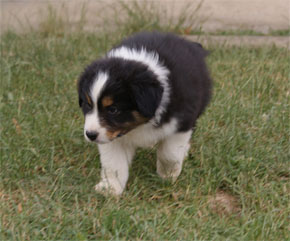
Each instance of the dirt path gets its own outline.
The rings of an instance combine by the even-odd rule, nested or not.
[[[200,21],[203,31],[207,32],[221,30],[255,30],[263,33],[267,33],[272,30],[289,29],[290,17],[290,1],[286,0],[203,0],[202,4],[199,10],[195,13],[197,21]],[[82,3],[86,6],[87,29],[92,29],[98,22],[98,17],[99,13],[109,11],[111,7],[115,4],[117,0],[109,0],[105,1],[93,0],[69,0],[71,1],[61,0],[1,0],[1,10],[0,33],[10,28],[21,31],[29,26],[36,28],[47,11],[48,3],[52,6],[68,19],[71,24],[76,23],[80,17]],[[227,41],[236,44],[243,44],[258,45],[262,43],[269,44],[276,43],[276,45],[289,48],[287,37],[242,37],[211,36],[204,41],[221,42]],[[193,8],[198,5],[199,1],[181,0],[159,0],[157,3],[161,9],[166,9],[173,17],[177,17],[182,9],[189,3],[197,4]],[[61,8],[65,2],[66,8]]]
[[[219,29],[251,29],[263,32],[266,32],[271,29],[284,29],[289,28],[290,14],[290,1],[286,0],[203,0],[201,7],[197,13],[197,17],[206,20],[203,24],[204,31],[211,31]],[[25,23],[28,19],[31,25],[36,25],[44,14],[39,14],[39,9],[45,9],[49,3],[59,9],[64,2],[68,6],[68,10],[66,14],[70,15],[72,22],[80,12],[80,5],[85,3],[87,7],[89,24],[94,22],[100,10],[104,11],[118,0],[99,1],[87,0],[70,0],[69,2],[65,0],[41,0],[1,0],[1,30],[10,26],[17,27],[21,21]],[[158,0],[157,3],[163,8],[168,10],[174,16],[178,15],[181,10],[190,3],[197,4],[201,1],[183,0]]]

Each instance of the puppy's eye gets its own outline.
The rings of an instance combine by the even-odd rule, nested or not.
[[[92,105],[90,103],[86,102],[86,107],[91,110],[92,109]]]
[[[119,113],[119,111],[116,106],[111,106],[107,107],[107,112],[112,115],[115,115]]]

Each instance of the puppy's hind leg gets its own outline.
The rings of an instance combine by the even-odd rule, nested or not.
[[[159,176],[165,179],[172,179],[174,182],[180,174],[182,169],[182,165],[183,161],[187,154],[188,150],[190,146],[189,142],[192,132],[191,130],[187,132],[177,133],[172,135],[161,141],[158,147],[157,152],[157,172]]]

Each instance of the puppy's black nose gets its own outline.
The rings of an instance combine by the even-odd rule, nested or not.
[[[96,139],[98,135],[98,133],[96,132],[92,132],[86,131],[86,136],[92,141],[96,140]]]

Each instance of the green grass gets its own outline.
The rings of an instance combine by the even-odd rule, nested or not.
[[[270,31],[270,35],[283,36],[290,36],[290,29],[280,29],[278,30],[272,30]]]
[[[66,32],[43,29],[20,35],[10,32],[2,36],[1,43],[1,181],[0,186],[1,240],[95,240],[99,239],[157,240],[289,240],[289,159],[289,53],[284,49],[264,47],[258,48],[238,48],[210,47],[211,53],[207,60],[214,80],[214,94],[211,104],[200,120],[193,136],[190,154],[186,160],[181,175],[173,185],[160,179],[155,171],[155,150],[140,150],[134,160],[126,190],[120,199],[106,198],[96,193],[93,188],[100,178],[100,165],[97,147],[84,141],[83,134],[83,117],[78,105],[76,81],[83,68],[94,59],[100,56],[125,35],[139,29],[153,29],[157,26],[140,22],[136,28],[124,26],[120,32],[99,34],[80,32]]]
[[[192,34],[195,35],[208,35],[227,36],[290,36],[290,29],[283,29],[275,30],[271,30],[267,33],[264,33],[262,32],[249,29],[241,30],[219,30],[211,32],[206,32],[201,29],[203,28],[196,28],[193,30],[184,28],[183,31],[181,27],[181,29],[180,32],[185,34],[188,35]]]

